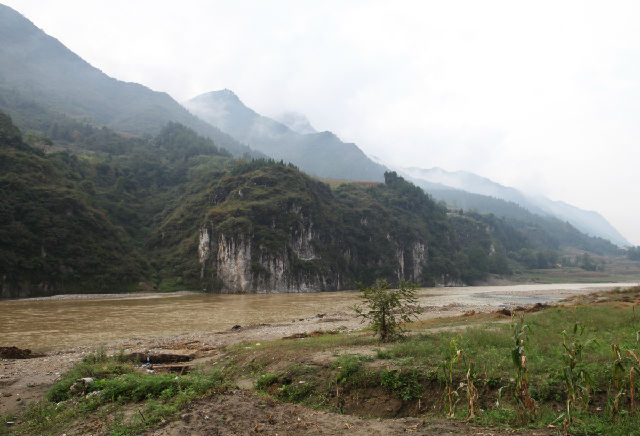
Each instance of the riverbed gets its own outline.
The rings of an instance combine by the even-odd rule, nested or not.
[[[340,317],[351,320],[356,325],[352,307],[359,302],[359,293],[354,291],[316,293],[228,295],[183,293],[175,294],[140,294],[93,296],[89,298],[64,296],[45,299],[0,300],[0,345],[28,348],[37,352],[46,352],[84,345],[96,346],[122,340],[155,338],[226,330],[237,325],[242,326],[281,323],[292,323],[315,317]],[[501,307],[510,307],[529,304],[552,302],[574,295],[633,285],[635,283],[587,284],[538,284],[495,286],[422,288],[418,290],[419,304],[426,310],[419,316],[424,319],[449,313],[453,315],[471,310],[486,311]]]

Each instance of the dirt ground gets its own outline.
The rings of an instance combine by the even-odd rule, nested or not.
[[[251,390],[251,386],[240,386],[246,388],[203,400],[191,405],[178,421],[166,424],[151,434],[158,435],[183,434],[424,434],[504,434],[504,430],[481,428],[445,420],[426,421],[418,418],[383,419],[367,419],[307,409],[299,405],[282,404],[266,398],[261,398]],[[169,350],[173,353],[194,355],[195,363],[216,360],[227,346],[244,342],[257,343],[320,330],[339,330],[347,332],[361,329],[362,325],[353,313],[338,312],[325,314],[293,322],[245,326],[229,330],[150,339],[122,339],[105,347],[108,354],[122,350],[126,352],[161,353]],[[86,354],[96,350],[91,347],[82,346],[48,353],[44,356],[28,359],[1,359],[0,364],[0,416],[19,414],[28,403],[41,399],[58,377]],[[420,316],[420,320],[461,315],[472,311],[476,313],[493,312],[505,305],[500,302],[509,300],[510,292],[516,292],[524,303],[530,296],[516,290],[489,295],[480,295],[470,287],[466,295],[441,295],[430,298],[427,305],[421,303],[425,310]],[[555,299],[588,294],[611,288],[606,285],[558,292],[551,287],[546,291],[535,291],[538,298],[546,292]],[[538,434],[556,434],[553,429]]]
[[[402,434],[425,435],[456,435],[463,434],[486,435],[505,434],[505,430],[482,427],[441,419],[406,418],[388,419],[368,419],[322,411],[317,411],[298,405],[280,403],[267,397],[260,397],[252,392],[238,390],[231,393],[200,401],[192,405],[187,413],[182,415],[180,420],[169,423],[147,434],[155,436],[164,436],[181,434],[204,435],[347,435],[398,435]],[[526,434],[544,435],[557,433],[549,429],[541,431],[527,431]]]

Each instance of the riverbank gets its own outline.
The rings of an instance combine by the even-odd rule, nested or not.
[[[0,434],[26,433],[69,434],[210,434],[505,434],[561,434],[562,383],[552,375],[560,355],[551,350],[563,347],[561,331],[577,321],[588,327],[588,335],[600,338],[600,347],[585,354],[599,368],[610,353],[609,342],[615,340],[622,348],[634,345],[635,337],[625,340],[635,315],[632,306],[640,302],[640,289],[630,292],[584,292],[560,303],[518,308],[532,328],[527,354],[531,375],[530,386],[539,408],[533,419],[522,425],[510,396],[505,393],[500,408],[494,406],[500,385],[510,390],[509,349],[512,318],[506,308],[486,312],[429,310],[434,315],[408,325],[412,339],[395,344],[381,344],[348,313],[321,314],[294,322],[238,327],[224,331],[146,340],[120,341],[108,346],[103,355],[86,346],[57,352],[41,358],[1,362],[20,377],[12,383],[1,383],[8,399],[23,405],[31,400],[21,392],[6,390],[21,387],[27,391],[44,393],[67,369],[84,358],[84,368],[94,374],[127,371],[134,377],[142,377],[135,385],[165,380],[159,376],[144,375],[121,359],[133,351],[155,355],[172,353],[191,356],[195,376],[175,376],[184,386],[197,380],[200,387],[171,395],[165,386],[165,394],[142,401],[129,399],[122,385],[121,398],[116,404],[97,397],[68,397],[68,388],[57,388],[60,404],[41,402],[25,414],[22,406],[1,414],[15,423],[10,427],[0,427]],[[456,345],[476,361],[479,393],[475,419],[466,422],[465,389],[457,389],[455,419],[445,418],[440,367],[447,342],[460,335]],[[590,368],[595,381],[590,415],[577,409],[587,434],[616,431],[601,412],[607,400],[607,377]],[[637,428],[622,411],[620,429]],[[465,378],[462,362],[456,366],[456,379]],[[623,411],[629,407],[625,400],[620,403]],[[114,353],[114,358],[99,357]]]
[[[152,298],[161,298],[171,296],[195,295],[199,293],[191,291],[157,292],[149,292],[139,291],[141,292],[117,293],[85,293],[61,294],[44,297],[36,297],[13,299],[4,301],[60,301],[83,300],[94,300],[117,299],[128,299],[133,298],[137,299]]]
[[[242,343],[259,344],[287,337],[303,337],[321,332],[334,332],[344,335],[358,335],[362,325],[351,311],[327,312],[281,322],[233,326],[223,330],[146,338],[123,338],[101,346],[107,354],[140,352],[154,354],[167,353],[192,355],[194,364],[209,364],[223,358],[230,348]],[[444,318],[439,328],[446,328],[447,323],[460,324],[476,317],[491,313],[506,307],[516,307],[543,301],[550,302],[573,296],[581,296],[599,292],[608,287],[596,285],[558,289],[550,284],[533,289],[519,286],[489,290],[485,287],[473,288],[457,288],[452,292],[443,293],[443,288],[420,292],[420,303],[424,310],[419,317],[419,323],[427,323]],[[0,379],[0,415],[20,414],[26,404],[41,399],[54,382],[67,370],[86,356],[96,350],[96,346],[77,346],[48,352],[44,357],[19,360],[4,360],[0,363],[2,369]]]
[[[182,294],[131,294],[130,298],[85,298],[62,300],[13,300],[0,302],[0,323],[3,327],[3,341],[0,346],[15,346],[45,353],[86,345],[96,348],[131,338],[146,340],[184,335],[205,335],[210,332],[225,331],[236,325],[285,324],[293,330],[300,319],[312,319],[318,314],[353,314],[352,307],[359,302],[358,292],[341,291],[309,294],[258,294],[230,295],[186,293]],[[490,311],[503,306],[515,306],[540,302],[552,302],[573,295],[616,287],[632,286],[633,283],[587,284],[551,284],[433,288],[418,289],[419,304],[425,309],[420,316],[425,318],[459,314],[469,311]]]

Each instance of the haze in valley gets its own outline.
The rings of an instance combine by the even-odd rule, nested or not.
[[[632,244],[640,244],[637,165],[640,160],[640,125],[636,122],[640,101],[640,29],[636,24],[640,6],[637,2],[534,2],[530,3],[457,1],[449,2],[261,2],[257,1],[109,2],[10,0],[6,2],[96,67],[113,77],[143,84],[184,101],[202,93],[225,88],[233,90],[246,105],[265,115],[276,118],[286,111],[304,114],[316,131],[329,130],[391,166],[470,171],[503,184],[602,213]]]

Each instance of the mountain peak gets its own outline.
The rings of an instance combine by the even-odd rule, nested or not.
[[[229,102],[230,103],[242,103],[238,96],[230,89],[225,88],[221,90],[212,91],[198,95],[191,100],[192,101],[212,100]]]

